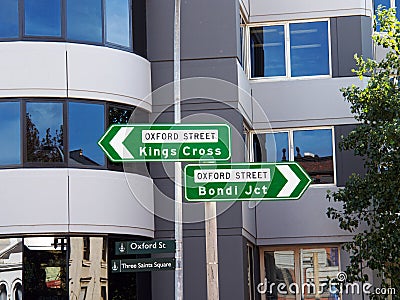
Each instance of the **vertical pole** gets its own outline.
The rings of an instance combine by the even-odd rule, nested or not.
[[[176,261],[175,278],[175,300],[183,300],[183,239],[182,216],[182,171],[180,162],[175,162],[175,230],[176,250],[175,257]],[[175,0],[174,32],[174,120],[175,124],[181,123],[181,106],[180,99],[181,101],[180,79],[180,39],[180,0]]]
[[[208,300],[219,300],[219,290],[218,267],[218,260],[217,237],[217,229],[216,206],[216,202],[205,202],[205,218],[206,250],[207,272],[207,290]]]

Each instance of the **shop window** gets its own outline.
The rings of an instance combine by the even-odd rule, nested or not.
[[[25,25],[24,34],[28,36],[61,37],[61,0],[24,0],[24,27]]]
[[[44,163],[57,163],[64,162],[63,121],[63,103],[41,102],[28,102],[26,105],[26,122],[25,126],[26,138],[26,148],[27,162]]]
[[[330,75],[329,48],[329,25],[328,21],[317,21],[315,22],[288,22],[281,24],[274,24],[254,27],[250,27],[250,42],[251,78],[290,77],[300,77],[309,76]]]
[[[70,165],[83,166],[103,166],[105,162],[104,154],[98,145],[97,142],[105,132],[104,123],[105,109],[103,104],[86,103],[78,102],[69,102],[68,108],[69,140],[69,161]]]
[[[298,130],[292,129],[253,135],[253,160],[256,162],[270,162],[295,161],[301,165],[310,176],[313,184],[329,184],[334,183],[334,162],[333,137],[332,128],[320,128],[316,129],[306,129]]]
[[[327,246],[310,248],[304,247],[290,247],[278,249],[266,249],[262,250],[261,261],[261,269],[264,276],[264,282],[257,287],[262,296],[262,299],[292,299],[296,300],[303,299],[337,299],[335,285],[332,285],[330,280],[335,278],[340,271],[339,256],[339,248],[336,246]]]
[[[256,299],[255,298],[254,279],[254,249],[252,245],[247,244],[247,279],[248,291],[248,295],[247,299],[250,300]]]
[[[2,39],[13,38],[17,38],[19,35],[19,27],[18,4],[18,0],[0,0],[0,38]]]
[[[20,102],[0,102],[0,134],[4,142],[0,148],[0,165],[17,165],[21,163],[21,147],[20,110]]]
[[[67,251],[65,238],[40,237],[24,238],[24,247],[23,260],[24,264],[23,273],[23,284],[24,298],[29,299],[67,299],[68,295],[67,282]]]

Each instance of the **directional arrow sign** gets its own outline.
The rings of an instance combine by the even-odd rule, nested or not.
[[[231,146],[230,135],[230,127],[225,124],[210,125],[196,124],[189,125],[185,124],[132,124],[128,125],[112,125],[101,138],[98,143],[99,145],[110,159],[115,162],[156,161],[187,161],[210,160],[220,161],[229,159]]]
[[[294,162],[285,162],[283,163],[249,163],[206,165],[189,165],[185,167],[185,196],[188,201],[197,201],[252,200],[298,200],[311,183],[311,179],[301,166]]]

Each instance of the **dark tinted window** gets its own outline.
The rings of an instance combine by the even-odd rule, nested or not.
[[[94,104],[74,102],[70,102],[68,111],[69,115],[69,159],[70,165],[103,166],[105,161],[104,154],[97,142],[105,132],[104,125],[104,105],[100,104]]]
[[[67,20],[67,39],[71,40],[92,42],[99,43],[103,42],[103,34],[102,27],[103,29],[102,14],[102,1],[96,0],[67,0],[66,16]]]
[[[21,163],[21,144],[20,117],[20,102],[4,102],[0,104],[0,135],[2,139],[0,150],[0,165],[12,165]]]
[[[15,38],[19,36],[18,11],[18,0],[1,0],[0,3],[0,38]]]
[[[282,76],[286,76],[285,57],[285,44],[284,25],[279,25],[277,26],[252,27],[250,32],[251,58],[253,67],[252,70],[252,77],[261,77]]]
[[[24,0],[25,18],[25,35],[32,36],[44,36],[61,37],[61,0]]]
[[[26,104],[26,132],[27,162],[64,162],[63,143],[63,103],[31,102]]]

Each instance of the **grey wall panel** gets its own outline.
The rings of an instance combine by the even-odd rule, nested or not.
[[[239,10],[237,1],[227,0],[203,0],[201,1],[193,0],[182,1],[181,12],[181,25],[182,59],[214,58],[223,57],[237,57],[238,53],[238,44],[237,35]]]
[[[217,58],[216,57],[238,57],[237,39],[237,34],[239,9],[237,1],[225,0],[216,1],[212,0],[203,0],[201,1],[190,0],[181,2],[181,59]],[[173,49],[174,1],[163,1],[151,0],[147,1],[148,57],[150,61],[173,60]]]
[[[351,130],[356,126],[354,125],[343,125],[339,126],[335,126],[335,139],[336,143],[335,147],[336,157],[336,170],[337,186],[344,186],[349,177],[352,173],[361,174],[365,174],[364,163],[362,158],[358,156],[355,156],[353,151],[341,151],[339,148],[339,144],[341,140],[341,136],[347,136]]]
[[[354,54],[356,54],[371,58],[372,57],[371,18],[363,16],[347,16],[345,17],[331,18],[332,61],[332,73],[333,77],[339,77],[356,76],[351,70],[357,67],[354,58]]]
[[[330,242],[341,241],[352,235],[338,228],[338,221],[329,219],[326,215],[327,208],[331,206],[338,207],[338,204],[330,203],[326,198],[327,190],[335,190],[334,185],[329,186],[315,186],[309,187],[305,193],[299,200],[285,201],[267,201],[260,203],[257,207],[257,233],[258,245],[279,244],[299,244],[307,242],[311,240],[315,243],[320,238],[327,238]]]
[[[362,86],[365,83],[356,77],[347,77],[345,78],[326,78],[298,80],[272,81],[252,81],[253,98],[253,121],[256,128],[269,128],[268,122],[274,127],[318,126],[338,123],[351,124],[354,120],[349,108],[348,103],[344,101],[339,88],[354,85]]]
[[[149,61],[173,60],[173,41],[174,33],[173,35],[174,13],[174,1],[170,1],[148,0],[146,9],[147,15],[147,53]]]
[[[338,44],[337,22],[337,18],[331,18],[330,21],[331,41],[331,59],[332,77],[339,77],[339,73]]]
[[[244,277],[245,272],[244,268],[245,268],[244,262],[245,256],[243,244],[243,237],[239,236],[221,236],[218,238],[219,264],[219,277],[220,299],[234,299],[236,300],[245,299],[245,286],[247,278]]]

